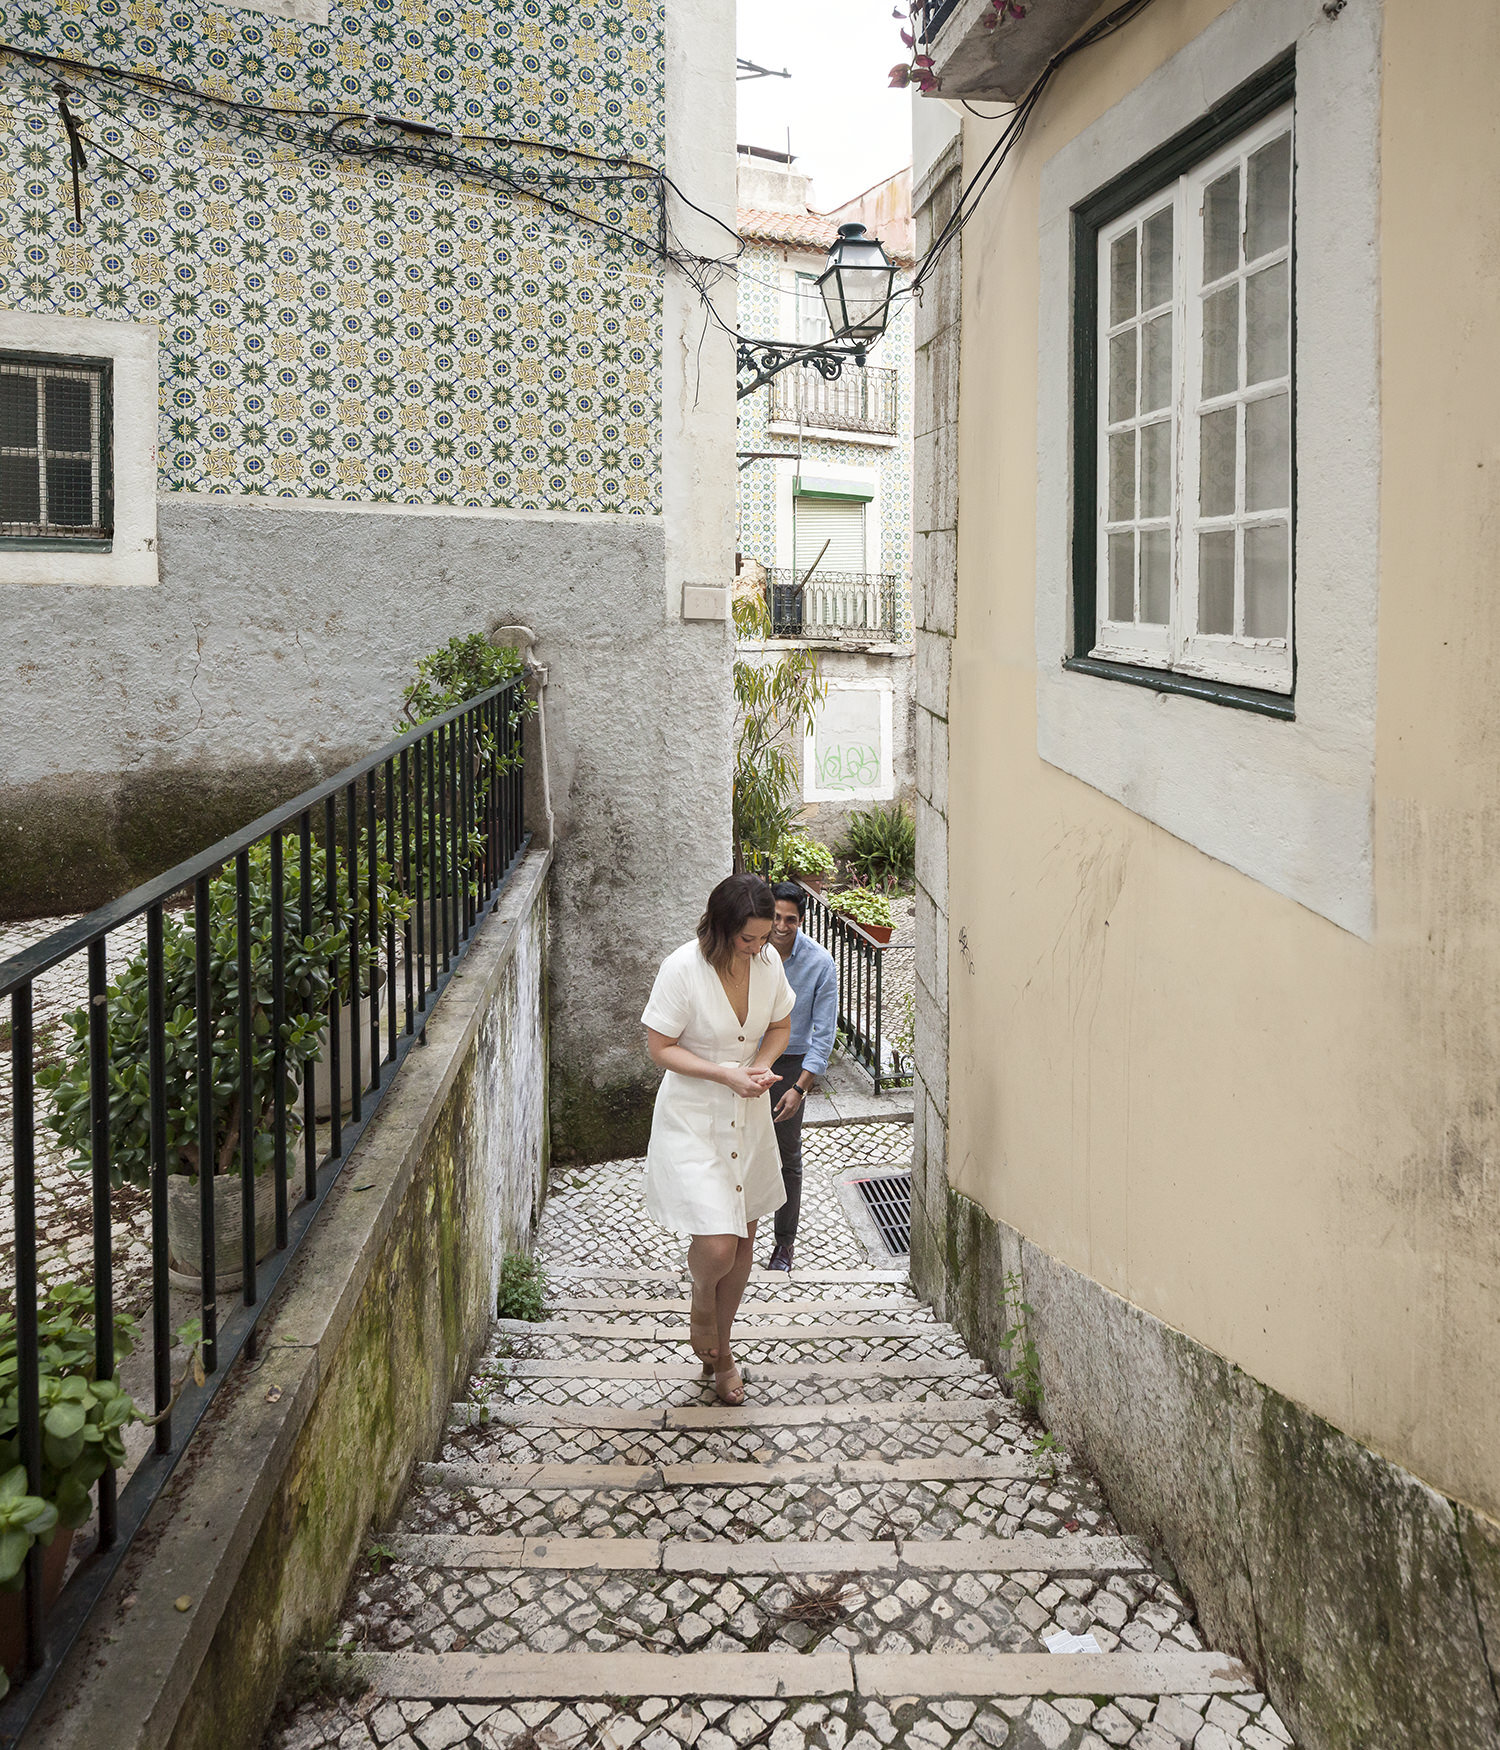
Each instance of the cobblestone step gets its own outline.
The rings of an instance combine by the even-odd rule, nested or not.
[[[641,1430],[701,1430],[875,1423],[982,1424],[998,1415],[1008,1419],[1014,1414],[1007,1400],[861,1400],[795,1404],[708,1405],[634,1409],[587,1406],[522,1405],[488,1399],[453,1403],[452,1420],[467,1426],[485,1421],[493,1425]]]
[[[1253,1688],[1249,1672],[1233,1658],[1213,1653],[1075,1655],[1059,1659],[1045,1654],[851,1655],[842,1650],[797,1656],[751,1653],[682,1654],[624,1653],[495,1655],[470,1653],[377,1655],[369,1664],[374,1685],[380,1694],[403,1699],[488,1702],[521,1698],[754,1697],[824,1697],[854,1692],[875,1697],[1128,1697],[1232,1695]]]
[[[1076,1536],[962,1540],[863,1542],[824,1540],[800,1542],[735,1542],[671,1539],[490,1537],[478,1535],[405,1535],[391,1536],[386,1543],[394,1558],[416,1566],[456,1570],[560,1569],[577,1574],[596,1570],[710,1574],[829,1574],[845,1572],[982,1573],[1105,1574],[1141,1572],[1150,1565],[1140,1551],[1124,1538]]]
[[[687,1349],[688,1278],[640,1225],[638,1172],[622,1165],[577,1170],[550,1198],[538,1247],[552,1290],[546,1322],[496,1324],[496,1342],[452,1416],[438,1462],[419,1467],[400,1522],[355,1579],[339,1632],[365,1656],[375,1690],[284,1741],[277,1750],[503,1750],[550,1744],[585,1750],[1232,1750],[1290,1750],[1291,1738],[1242,1665],[1202,1646],[1189,1606],[1141,1546],[1123,1537],[1093,1483],[1057,1452],[1034,1458],[1037,1433],[997,1381],[895,1271],[868,1269],[836,1197],[837,1141],[828,1134],[806,1168],[802,1241],[813,1269],[752,1275],[735,1333],[750,1402],[719,1405]],[[1047,1650],[1059,1636],[1091,1636],[1099,1652]]]
[[[750,1283],[786,1287],[813,1284],[885,1284],[909,1290],[905,1269],[882,1270],[843,1268],[798,1270],[794,1273],[771,1271],[757,1265],[752,1271]],[[548,1264],[546,1272],[549,1281],[568,1282],[599,1282],[661,1281],[687,1286],[689,1279],[686,1267],[668,1268],[645,1266],[623,1269]]]
[[[925,1326],[883,1321],[829,1321],[815,1325],[776,1324],[747,1319],[734,1324],[735,1346],[779,1341],[801,1343],[851,1339],[866,1340],[948,1338],[958,1340],[951,1328],[931,1323]],[[541,1337],[564,1336],[615,1342],[647,1342],[678,1345],[688,1342],[689,1328],[685,1322],[673,1325],[649,1323],[609,1324],[579,1320],[550,1320],[528,1324],[522,1321],[497,1321],[497,1327],[507,1334]]]
[[[802,1301],[764,1298],[745,1302],[749,1309],[773,1310],[777,1316],[810,1315],[843,1317],[850,1314],[900,1311],[936,1324],[931,1308],[912,1295],[903,1302],[889,1299],[806,1300]],[[548,1303],[554,1311],[612,1314],[647,1313],[687,1317],[692,1304],[688,1298],[618,1299],[591,1297],[548,1297]],[[496,1320],[497,1327],[528,1329],[524,1322]]]
[[[833,1485],[1037,1479],[1037,1463],[1025,1455],[938,1457],[890,1461],[845,1460],[831,1463],[813,1461],[669,1463],[656,1465],[606,1464],[460,1464],[437,1462],[416,1466],[419,1481],[447,1486],[493,1490],[510,1489],[624,1489],[635,1491],[689,1487],[744,1487],[781,1484]]]
[[[932,1379],[985,1373],[984,1365],[968,1356],[924,1361],[808,1362],[804,1364],[761,1363],[741,1369],[747,1385],[752,1379],[775,1381],[826,1379],[862,1380],[872,1378],[901,1379]],[[515,1378],[676,1381],[681,1380],[699,1381],[703,1378],[700,1364],[568,1361],[544,1359],[504,1360],[506,1371]]]

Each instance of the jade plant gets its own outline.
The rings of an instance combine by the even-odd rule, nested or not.
[[[867,927],[892,927],[893,917],[889,900],[865,887],[853,887],[834,893],[827,901],[830,909],[845,916],[855,923]]]
[[[793,829],[782,836],[770,861],[770,880],[779,881],[800,875],[824,877],[832,873],[835,865],[833,855],[827,846],[800,829]]]
[[[402,695],[402,715],[394,727],[405,734],[500,684],[525,674],[525,663],[518,648],[493,643],[484,633],[452,637],[446,645],[417,659],[416,676]],[[473,820],[452,823],[460,837],[456,854],[459,868],[468,874],[470,891],[477,891],[475,872],[486,845],[484,826],[487,799],[495,781],[522,766],[521,752],[503,754],[489,724],[474,724]],[[433,861],[443,862],[443,850],[434,843],[415,770],[409,778],[408,808],[416,822],[412,852],[413,866],[428,871]],[[514,730],[537,709],[535,702],[518,687],[509,700],[509,727]],[[437,876],[440,894],[449,892],[445,870]]]
[[[242,1099],[252,1102],[255,1118],[254,1171],[263,1171],[272,1163],[275,1056],[273,1036],[270,845],[262,840],[249,852],[251,909],[251,1073],[249,1089],[242,1085],[239,1032],[239,983],[236,878],[232,865],[211,881],[209,920],[214,1122],[213,1174],[237,1172]],[[333,921],[327,908],[327,855],[316,844],[309,855],[313,904],[309,917],[302,917],[300,842],[287,839],[283,859],[285,1104],[289,1139],[300,1133],[299,1083],[306,1066],[322,1054],[321,1036],[333,990],[346,1000],[352,981],[347,923]],[[150,1184],[147,955],[144,946],[128,960],[108,990],[110,1156],[112,1183]],[[195,1177],[200,1173],[194,919],[163,915],[167,1172]],[[88,1014],[82,1007],[64,1018],[64,1043],[56,1061],[38,1070],[38,1082],[49,1095],[48,1123],[78,1172],[91,1168]],[[402,920],[409,908],[382,864],[376,864],[378,914]],[[362,935],[357,955],[362,988],[378,975],[379,949]],[[351,906],[345,859],[335,855],[337,916],[347,920]]]

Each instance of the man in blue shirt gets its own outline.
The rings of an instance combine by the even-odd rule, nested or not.
[[[770,1094],[787,1200],[775,1214],[773,1247],[766,1268],[790,1272],[799,1219],[802,1183],[802,1122],[805,1097],[825,1071],[836,1039],[838,1014],[837,969],[832,955],[801,931],[807,893],[795,882],[780,882],[773,887],[775,907],[771,942],[782,959],[785,972],[796,998],[787,1050],[773,1065],[777,1080]]]

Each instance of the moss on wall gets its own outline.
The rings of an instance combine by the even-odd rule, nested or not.
[[[1002,1368],[1003,1286],[1008,1269],[1020,1270],[1041,1360],[1047,1420],[1076,1462],[1095,1475],[1122,1527],[1164,1552],[1192,1597],[1210,1638],[1252,1665],[1304,1750],[1443,1750],[1500,1743],[1500,1524],[1446,1497],[1312,1412],[1038,1248],[948,1186],[939,1230],[920,1198],[914,1200],[913,1275],[979,1354]]]
[[[9,921],[91,910],[196,854],[304,790],[355,756],[335,751],[322,766],[308,761],[228,768],[160,768],[140,773],[65,778],[0,793],[0,920]]]
[[[569,1067],[554,1063],[551,1072],[550,1129],[554,1159],[572,1166],[644,1155],[650,1132],[652,1112],[659,1078],[654,1074],[607,1084],[597,1082]]]

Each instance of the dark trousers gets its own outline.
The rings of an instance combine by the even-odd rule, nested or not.
[[[805,1099],[794,1115],[774,1126],[781,1164],[786,1200],[774,1215],[774,1243],[779,1245],[793,1246],[798,1230],[802,1189],[802,1129]],[[772,1066],[777,1079],[770,1095],[773,1113],[787,1091],[795,1086],[803,1064],[803,1054],[784,1054]]]

